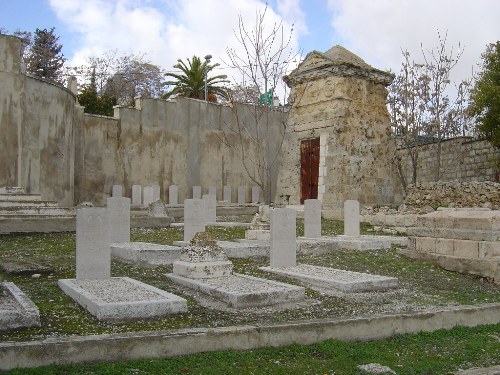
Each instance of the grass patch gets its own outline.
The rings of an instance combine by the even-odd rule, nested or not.
[[[473,367],[485,367],[497,365],[500,357],[500,324],[470,328],[458,327],[451,330],[440,330],[430,333],[398,335],[381,341],[351,343],[332,340],[305,346],[295,344],[277,348],[263,348],[246,352],[226,351],[158,359],[139,360],[113,363],[85,364],[58,366],[48,366],[35,369],[13,370],[11,374],[204,374],[312,374],[358,374],[357,366],[375,362],[391,368],[400,375],[411,374],[443,374]]]

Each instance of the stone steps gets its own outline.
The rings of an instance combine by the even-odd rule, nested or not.
[[[0,190],[0,217],[15,218],[20,218],[28,216],[41,217],[52,217],[57,216],[70,217],[75,215],[75,211],[74,208],[66,208],[60,207],[57,203],[49,201],[42,200],[40,194],[27,194],[23,188],[19,187],[2,187]]]

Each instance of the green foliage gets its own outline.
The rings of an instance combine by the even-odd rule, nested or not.
[[[55,29],[53,26],[50,30],[44,29],[36,29],[33,40],[28,56],[27,71],[36,76],[60,82],[61,78],[62,68],[66,59],[62,53],[62,45],[58,43],[59,37],[54,34]]]
[[[181,70],[182,74],[172,73],[166,73],[165,76],[174,78],[174,80],[165,82],[165,85],[175,86],[162,97],[167,98],[172,95],[177,94],[190,98],[203,100],[205,91],[205,74],[207,74],[207,90],[209,94],[222,96],[227,99],[227,89],[217,85],[228,82],[225,75],[218,75],[209,77],[208,74],[216,67],[220,65],[218,63],[210,65],[206,59],[203,63],[198,56],[193,56],[192,59],[187,58],[187,64],[180,59],[173,67]]]
[[[486,51],[482,54],[483,66],[483,70],[479,75],[471,94],[472,108],[473,114],[477,116],[479,122],[477,129],[480,133],[486,136],[496,147],[500,148],[500,41],[488,45]]]
[[[106,95],[98,96],[96,89],[90,86],[81,91],[78,97],[79,104],[84,107],[84,112],[87,113],[108,116],[113,116],[113,108],[117,103],[116,98]]]

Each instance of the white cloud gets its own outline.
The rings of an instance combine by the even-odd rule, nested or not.
[[[496,0],[461,1],[453,0],[422,0],[418,2],[410,0],[376,0],[372,1],[356,0],[329,0],[329,8],[332,13],[332,27],[341,44],[360,56],[369,64],[380,69],[399,71],[401,60],[401,48],[407,49],[415,60],[421,60],[421,42],[426,50],[436,48],[438,43],[438,31],[442,34],[448,33],[447,45],[457,50],[459,41],[464,49],[461,59],[455,70],[454,80],[463,79],[471,76],[471,70],[480,60],[480,55],[485,49],[486,44],[500,39],[500,24],[497,19],[500,12],[500,2]]]

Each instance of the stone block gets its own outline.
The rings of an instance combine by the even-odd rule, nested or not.
[[[171,264],[176,261],[179,260],[181,248],[177,246],[160,245],[155,243],[133,242],[127,243],[111,243],[111,252],[112,256],[133,264],[141,266],[151,267]]]
[[[193,186],[192,189],[192,198],[195,199],[200,199],[202,198],[201,187],[202,186]]]
[[[344,236],[351,236],[355,237],[360,236],[360,211],[359,202],[356,200],[348,200],[344,202]]]
[[[454,254],[454,239],[436,238],[435,241],[435,253],[443,255],[453,256]]]
[[[12,282],[4,282],[0,284],[0,293],[4,292],[11,296],[14,302],[7,304],[0,305],[0,331],[23,328],[36,327],[40,327],[40,318],[38,309],[28,296],[24,293]]]
[[[221,261],[201,262],[197,263],[185,261],[178,260],[173,263],[173,274],[175,275],[184,277],[192,279],[201,279],[222,277],[231,275],[233,267],[231,261]]]
[[[107,209],[103,208],[81,208],[77,210],[76,219],[76,279],[87,279],[110,278],[110,251],[108,231],[108,216]]]
[[[141,205],[142,203],[142,186],[140,185],[133,185],[132,188],[132,205]]]
[[[107,199],[107,213],[108,217],[109,239],[109,243],[118,242],[130,242],[130,198],[122,197],[112,197]]]
[[[308,199],[304,201],[304,237],[313,238],[321,238],[321,201],[317,199]]]
[[[479,259],[479,241],[464,240],[460,240],[454,239],[454,247],[453,256],[463,258]]]
[[[126,277],[115,277],[103,280],[91,279],[86,280],[64,279],[59,280],[58,283],[63,292],[85,308],[100,321],[118,322],[157,317],[187,311],[187,301],[180,297],[136,280]]]
[[[112,197],[122,197],[123,195],[123,186],[121,185],[113,185],[112,190]]]
[[[256,203],[260,202],[261,190],[260,186],[252,186],[252,196],[251,201],[252,203]]]
[[[152,188],[152,202],[150,203],[160,200],[161,196],[161,189],[159,185],[153,185]]]
[[[202,199],[204,203],[205,215],[205,223],[216,223],[216,195],[207,194],[205,196],[204,194]]]
[[[263,230],[257,229],[249,229],[245,231],[245,239],[247,240],[260,241],[269,241],[270,239],[270,230],[266,230],[262,229]]]
[[[217,190],[215,186],[209,186],[208,189],[208,195],[212,195],[216,197],[216,201],[217,199]]]
[[[436,239],[431,237],[416,237],[415,240],[415,251],[423,253],[436,253]]]
[[[479,244],[479,258],[487,258],[489,259],[500,258],[500,242],[498,241],[480,241]]]
[[[296,266],[296,211],[289,208],[277,208],[270,211],[270,219],[271,224],[270,235],[271,246],[270,251],[270,263],[271,267],[277,267]]]
[[[170,185],[169,188],[169,204],[172,205],[177,205],[178,203],[178,187],[175,185]]]

